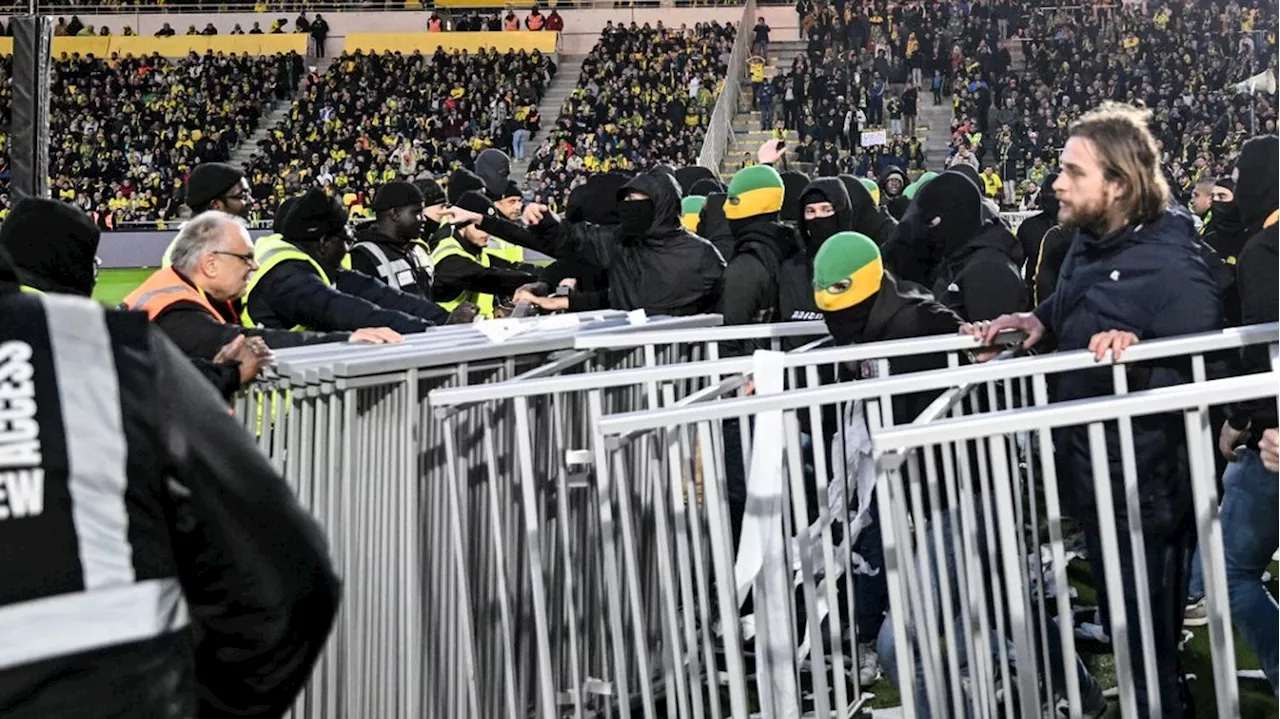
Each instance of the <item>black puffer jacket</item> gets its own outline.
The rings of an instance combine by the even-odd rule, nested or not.
[[[610,308],[624,310],[645,309],[649,314],[682,316],[715,311],[725,262],[711,242],[683,229],[680,223],[680,194],[675,179],[660,173],[649,173],[632,179],[620,192],[638,191],[647,195],[654,202],[654,222],[642,237],[627,239],[619,227],[600,226],[585,222],[572,224],[549,212],[538,226],[526,229],[497,217],[486,217],[479,227],[485,231],[556,258],[575,257],[586,264],[606,270],[608,277]]]

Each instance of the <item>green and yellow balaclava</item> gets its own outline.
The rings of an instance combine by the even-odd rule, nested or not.
[[[879,249],[871,239],[860,233],[846,231],[835,234],[824,242],[814,259],[814,297],[816,306],[825,313],[839,312],[859,305],[879,292],[885,274]]]
[[[741,170],[734,175],[729,184],[724,209],[726,220],[741,220],[761,215],[780,212],[784,203],[785,187],[782,178],[773,167],[766,165],[755,165]]]
[[[700,218],[700,214],[706,202],[706,197],[693,195],[683,198],[681,205],[681,224],[687,231],[696,233],[698,229]]]
[[[913,199],[916,193],[930,181],[937,177],[937,173],[929,171],[924,173],[914,182],[907,186],[904,190],[903,195],[908,199]]]
[[[871,196],[875,205],[879,206],[881,198],[881,191],[877,182],[871,178],[858,178],[861,183],[867,190]]]

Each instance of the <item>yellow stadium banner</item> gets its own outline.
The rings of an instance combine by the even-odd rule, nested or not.
[[[202,55],[206,52],[260,55],[294,52],[306,55],[309,37],[305,34],[281,34],[275,35],[201,36],[179,36],[164,38],[129,36],[87,37],[53,37],[51,55],[56,60],[64,54],[93,55],[100,58],[109,57],[111,53],[118,53],[122,56],[147,56],[157,53],[165,57],[183,57],[192,51]],[[3,37],[0,41],[0,56],[12,55],[13,38]]]
[[[410,33],[351,33],[345,37],[345,51],[352,52],[358,50],[377,53],[390,52],[432,54],[439,46],[447,52],[463,50],[473,53],[485,48],[496,48],[500,51],[523,50],[531,52],[535,50],[548,54],[556,52],[559,33],[544,31],[515,31],[509,32],[495,31],[491,32],[432,32]]]

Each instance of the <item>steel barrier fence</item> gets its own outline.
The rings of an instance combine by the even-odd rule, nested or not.
[[[703,477],[702,505],[677,493],[668,508],[656,507],[652,517],[636,512],[631,521],[652,526],[658,556],[675,551],[656,571],[661,644],[667,694],[677,693],[676,716],[698,716],[696,658],[709,627],[723,630],[715,639],[735,718],[758,707],[766,717],[845,716],[858,705],[856,681],[844,688],[845,633],[856,612],[851,589],[841,598],[836,583],[856,570],[849,548],[873,491],[883,539],[891,612],[879,645],[895,650],[885,659],[903,691],[904,716],[1042,716],[1061,707],[1077,718],[1083,709],[1078,676],[1049,668],[1076,664],[1058,481],[1085,481],[1097,495],[1107,590],[1120,597],[1119,538],[1143,557],[1131,418],[1181,411],[1191,460],[1196,524],[1209,587],[1207,599],[1219,716],[1239,715],[1207,413],[1207,407],[1277,394],[1277,372],[1209,381],[1207,355],[1277,341],[1276,324],[1135,345],[1110,367],[1114,397],[1047,405],[1049,383],[1067,373],[1101,369],[1090,352],[1074,352],[783,392],[783,371],[810,358],[759,354],[753,378],[761,396],[608,416],[598,421],[597,485],[614,487],[667,480],[674,488],[696,463]],[[723,442],[717,442],[720,423],[745,414],[755,418],[755,442],[749,481],[750,518],[736,560],[723,517]],[[1137,624],[1148,660],[1140,668],[1130,663],[1123,603],[1110,603],[1122,716],[1137,716],[1135,677],[1156,686],[1150,605],[1140,596]],[[875,451],[850,458],[844,425],[833,439],[829,474],[821,409],[864,401]],[[1087,424],[1095,478],[1057,476],[1049,429]],[[1128,394],[1129,368],[1155,362],[1186,362],[1193,384]],[[1123,503],[1112,497],[1103,422],[1117,421],[1124,482]],[[928,391],[941,394],[919,417],[894,418],[888,398]],[[756,646],[745,648],[733,621],[749,587],[754,596]],[[824,360],[863,361],[875,346],[822,350]],[[709,556],[694,593],[676,580]],[[1126,507],[1129,537],[1117,537],[1113,508]],[[1135,560],[1136,586],[1146,586],[1145,563]],[[703,591],[714,591],[718,614],[704,607]],[[858,475],[856,509],[847,478]],[[756,697],[747,695],[750,671],[755,673]],[[634,560],[624,552],[624,570],[634,572]],[[874,473],[873,490],[866,488],[866,472]],[[817,513],[805,505],[816,495]],[[807,414],[811,432],[800,431]]]
[[[1033,398],[1046,376],[1086,366],[1083,356],[1069,354],[961,368],[976,341],[955,335],[831,349],[823,322],[719,328],[719,316],[667,319],[607,312],[440,328],[391,347],[320,346],[280,352],[274,377],[240,399],[236,410],[327,532],[347,589],[336,632],[294,714],[298,717],[734,716],[793,716],[801,709],[851,711],[867,701],[856,686],[857,656],[843,645],[853,615],[852,575],[866,570],[852,546],[870,519],[867,474],[876,475],[870,449],[849,440],[865,414],[874,433],[917,417],[893,417],[892,400],[903,393],[950,390],[931,411],[936,415],[1014,408]],[[1192,352],[1203,380],[1203,353],[1276,340],[1275,325],[1132,347],[1125,363]],[[729,453],[738,456],[748,504],[736,561],[725,494]],[[952,370],[891,377],[889,359],[943,354]],[[721,342],[753,340],[787,352],[721,359]],[[879,372],[881,379],[833,383],[837,366],[853,363]],[[730,621],[750,592],[759,621]],[[1002,392],[984,405],[971,397],[998,385]],[[851,686],[840,680],[847,659],[856,677]],[[801,617],[824,617],[810,632]],[[899,592],[894,608],[916,595]],[[801,596],[782,590],[790,580]]]

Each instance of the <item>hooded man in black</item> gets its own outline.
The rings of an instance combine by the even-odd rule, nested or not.
[[[969,322],[991,319],[1010,313],[1022,311],[1027,307],[1026,290],[1020,271],[1023,259],[1022,249],[1017,240],[999,220],[983,224],[980,193],[969,180],[957,174],[943,173],[919,190],[911,210],[916,216],[915,226],[941,261],[933,269],[931,286],[934,298]]]
[[[394,181],[380,187],[372,204],[377,217],[373,224],[362,229],[357,235],[357,243],[351,253],[352,268],[378,279],[392,288],[430,300],[432,276],[430,255],[415,241],[419,239],[423,231],[425,197],[413,183]]]
[[[808,186],[810,181],[808,177],[799,171],[789,170],[780,173],[784,186],[784,200],[780,218],[782,222],[792,227],[797,227],[801,217],[801,207],[800,203],[801,195]]]
[[[899,222],[884,208],[879,206],[874,198],[858,178],[851,175],[841,175],[837,177],[844,186],[850,203],[851,217],[851,226],[846,228],[869,237],[879,246],[883,247],[893,237]]]
[[[728,196],[722,188],[721,190],[708,193],[699,218],[698,234],[707,239],[715,246],[727,263],[733,259],[735,242],[728,221],[725,215],[724,206]]]
[[[679,187],[670,174],[656,171],[633,178],[618,193],[618,226],[566,222],[543,205],[529,204],[523,213],[527,229],[499,217],[457,214],[455,220],[471,219],[480,223],[480,229],[522,246],[558,258],[574,258],[587,265],[604,270],[608,277],[608,307],[623,310],[645,309],[649,314],[683,316],[714,311],[724,268],[723,259],[710,242],[684,229],[680,222],[681,200]],[[574,306],[570,297],[569,311],[596,308]]]
[[[785,198],[784,179],[769,165],[756,165],[736,172],[729,185],[725,212],[735,240],[735,255],[725,269],[723,287],[718,310],[727,325],[766,323],[783,319],[781,305],[782,264],[798,262],[801,269],[807,265],[797,232],[781,221]],[[728,354],[746,354],[758,348],[751,342],[729,343]],[[795,202],[798,209],[800,195],[797,190]]]
[[[1024,220],[1018,229],[1017,237],[1026,259],[1023,276],[1033,307],[1053,293],[1057,283],[1058,272],[1070,246],[1072,234],[1064,230],[1058,222],[1059,203],[1052,187],[1059,174],[1055,172],[1048,175],[1043,181],[1037,197],[1041,212]]]
[[[902,169],[896,166],[890,166],[880,176],[877,181],[881,189],[881,203],[895,219],[901,219],[907,211],[909,200],[902,195],[909,182],[908,177]]]

